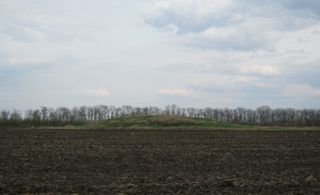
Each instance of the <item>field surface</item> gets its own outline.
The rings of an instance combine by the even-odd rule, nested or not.
[[[320,194],[320,132],[314,131],[231,131],[195,130],[89,130],[30,129],[0,129],[0,194],[129,194],[293,194]]]

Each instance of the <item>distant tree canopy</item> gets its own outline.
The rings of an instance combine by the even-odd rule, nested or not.
[[[24,115],[16,110],[2,110],[0,113],[0,126],[53,126],[76,125],[80,125],[92,122],[97,122],[114,118],[142,115],[162,115],[183,116],[195,118],[205,118],[223,122],[229,122],[248,125],[257,125],[302,126],[320,126],[320,109],[305,109],[281,108],[273,109],[268,106],[262,106],[256,109],[250,109],[242,108],[230,109],[226,108],[222,109],[214,108],[205,108],[201,109],[195,108],[182,108],[176,105],[169,105],[164,108],[154,107],[155,106],[145,107],[134,107],[126,105],[126,106],[117,107],[112,105],[99,105],[91,107],[83,106],[70,109],[65,107],[53,108],[43,107],[33,110],[27,110]]]

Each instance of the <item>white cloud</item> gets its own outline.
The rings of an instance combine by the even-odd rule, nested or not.
[[[320,98],[320,89],[312,86],[308,84],[295,84],[293,85],[289,85],[289,86],[285,88],[284,93],[285,95],[297,98]]]
[[[254,82],[258,80],[258,78],[253,76],[232,75],[215,74],[211,74],[213,75],[205,75],[207,76],[202,75],[202,77],[192,79],[190,82],[190,83],[198,85],[206,86],[211,85],[222,85],[226,86],[227,85],[246,83],[250,83]]]
[[[251,50],[256,51],[261,49],[269,51],[273,50],[274,48],[272,44],[270,44],[273,40],[271,36],[267,36],[266,33],[255,30],[241,29],[242,28],[237,29],[233,27],[223,27],[215,28],[213,27],[199,33],[190,33],[184,36],[183,37],[182,41],[188,46],[205,49],[210,49],[224,51],[236,51]]]
[[[189,81],[187,86],[191,89],[198,92],[219,93],[242,92],[246,92],[250,91],[250,93],[253,93],[259,89],[257,88],[261,88],[261,82],[259,78],[254,76],[231,75],[219,74],[215,74],[207,75],[209,74],[205,74],[201,76],[203,77],[194,78]]]
[[[87,96],[102,97],[106,97],[110,95],[110,92],[104,89],[86,89],[84,90],[76,90],[75,89],[74,94],[82,96]]]
[[[250,66],[242,68],[241,72],[247,74],[255,74],[265,76],[275,76],[280,74],[280,71],[275,67],[267,65],[252,65],[254,66]]]
[[[175,96],[184,96],[189,94],[189,91],[185,89],[181,88],[162,88],[164,89],[160,89],[158,92],[158,94],[162,95]]]

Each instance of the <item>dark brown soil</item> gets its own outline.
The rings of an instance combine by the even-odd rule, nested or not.
[[[174,130],[70,130],[0,129],[0,194],[87,194],[204,194],[320,194],[320,132],[295,132],[285,131],[279,132],[249,131]]]

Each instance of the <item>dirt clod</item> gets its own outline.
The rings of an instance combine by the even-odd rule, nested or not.
[[[317,183],[317,178],[316,178],[312,175],[311,175],[305,179],[305,183],[307,184],[314,185]]]

